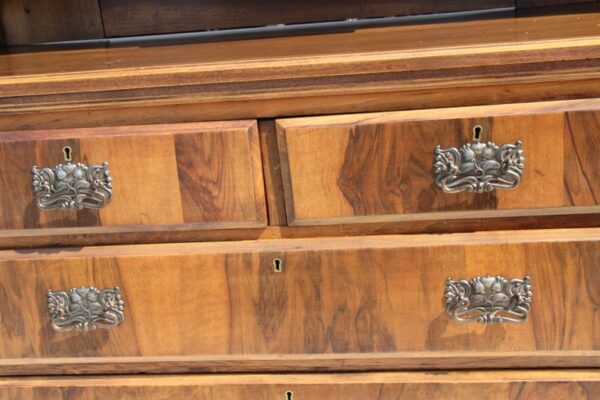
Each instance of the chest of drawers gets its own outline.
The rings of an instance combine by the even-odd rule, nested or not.
[[[600,68],[600,13],[453,22],[456,35],[448,35],[449,24],[410,25],[329,35],[198,44],[5,55],[0,57],[0,334],[0,399],[190,398],[207,399],[373,399],[424,398],[497,399],[598,398],[600,394]]]

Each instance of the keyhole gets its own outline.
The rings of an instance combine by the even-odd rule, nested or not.
[[[70,146],[67,146],[63,147],[63,152],[65,161],[69,162],[72,161],[72,150]]]
[[[274,272],[282,272],[282,260],[278,258],[276,258],[273,260]]]
[[[293,400],[293,392],[291,391],[286,391],[285,394],[285,400]]]
[[[481,125],[477,125],[473,127],[473,140],[475,141],[479,141],[483,132],[483,128]]]

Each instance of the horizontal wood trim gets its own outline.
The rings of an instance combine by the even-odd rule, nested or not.
[[[323,399],[374,400],[407,397],[411,398],[422,397],[433,400],[456,398],[467,400],[477,400],[483,398],[494,400],[515,400],[523,398],[534,400],[571,397],[594,400],[600,393],[600,372],[592,370],[569,371],[565,370],[537,371],[503,371],[439,372],[324,374],[225,375],[119,376],[80,378],[67,377],[53,378],[49,377],[35,378],[3,378],[0,382],[0,399],[52,398],[63,400],[114,397],[125,400],[143,398],[182,398],[191,396],[200,400],[230,400],[242,398],[263,399],[296,398]]]
[[[283,129],[290,128],[301,128],[305,127],[320,128],[337,127],[352,124],[373,124],[391,122],[406,122],[435,121],[459,118],[471,118],[497,116],[539,114],[548,114],[560,112],[592,111],[600,110],[600,98],[592,98],[588,99],[559,101],[545,101],[539,102],[491,105],[464,107],[455,107],[439,109],[412,110],[393,112],[381,112],[358,114],[350,114],[331,116],[314,116],[302,118],[278,119],[276,124]]]
[[[370,74],[384,74],[419,71],[422,76],[425,67],[428,71],[475,68],[485,75],[484,66],[490,67],[501,65],[575,61],[600,58],[600,37],[583,38],[480,46],[424,49],[416,53],[415,49],[340,55],[318,55],[270,60],[248,60],[232,62],[204,63],[193,65],[156,66],[134,67],[110,70],[84,71],[73,73],[54,73],[50,75],[5,76],[0,79],[2,98],[25,96],[74,93],[82,92],[82,87],[87,92],[97,92],[162,87],[175,87],[196,85],[221,84],[244,81],[249,82],[275,80],[294,77],[295,79]],[[192,50],[183,48],[179,50]]]
[[[526,76],[528,81],[573,79],[573,75],[592,74],[600,72],[596,59],[600,59],[600,38],[591,37],[574,40],[563,40],[480,47],[424,50],[417,52],[411,50],[369,54],[297,57],[272,61],[266,60],[196,65],[145,67],[142,71],[138,68],[34,76],[0,77],[0,111],[22,111],[38,109],[50,101],[57,103],[54,107],[82,108],[88,103],[114,102],[128,97],[127,103],[156,100],[164,104],[169,98],[180,103],[202,96],[207,100],[218,100],[236,87],[235,97],[252,95],[269,98],[266,93],[261,95],[260,82],[268,82],[279,98],[287,92],[315,86],[319,93],[339,90],[344,78],[352,77],[359,86],[350,89],[349,94],[387,85],[387,91],[411,85],[434,87],[483,79],[492,75],[514,81]],[[537,69],[545,62],[555,70],[546,71]],[[327,76],[326,85],[316,83]]]
[[[0,374],[4,376],[67,375],[149,373],[242,373],[246,372],[265,373],[308,373],[316,371],[327,372],[395,371],[404,370],[474,370],[518,369],[525,374],[528,369],[543,368],[600,368],[600,351],[574,351],[552,352],[478,352],[474,354],[467,352],[453,352],[446,355],[414,352],[371,355],[351,354],[341,356],[328,354],[272,356],[218,357],[171,356],[167,357],[108,357],[96,358],[90,357],[25,359],[0,359]]]
[[[0,141],[4,143],[19,141],[27,141],[59,139],[67,139],[80,136],[89,137],[108,137],[139,136],[143,137],[169,133],[186,134],[201,132],[226,132],[240,130],[249,130],[255,124],[255,120],[235,120],[233,121],[220,121],[188,123],[160,124],[132,126],[112,127],[93,127],[93,129],[77,129],[33,130],[11,131],[0,131]]]
[[[255,254],[262,252],[294,252],[328,250],[348,250],[401,248],[416,247],[433,247],[461,245],[506,244],[553,242],[596,241],[600,240],[600,227],[576,229],[544,229],[463,233],[402,235],[366,236],[358,238],[332,237],[307,238],[303,239],[247,240],[236,242],[234,252]],[[232,252],[231,242],[197,242],[193,243],[174,243],[102,246],[91,247],[19,250],[0,250],[0,261],[17,260],[40,260],[88,257],[114,257],[136,253],[146,256],[190,255],[195,254],[223,254]]]
[[[0,56],[0,112],[6,114],[132,106],[200,104],[207,106],[235,102],[254,102],[246,112],[263,117],[302,112],[286,104],[294,98],[333,96],[338,100],[343,96],[375,94],[390,97],[392,92],[423,91],[430,92],[460,88],[541,83],[545,85],[596,79],[600,76],[597,28],[600,13],[527,18],[462,22],[361,30],[351,33],[300,37],[226,42],[226,49],[220,43],[58,52]],[[276,100],[283,103],[277,114],[256,104]],[[593,85],[583,89],[571,87],[568,96],[582,97],[594,89]],[[544,96],[560,96],[555,89],[546,89]],[[316,105],[323,104],[325,98],[304,112],[312,113]],[[471,93],[471,100],[476,102],[480,95]],[[348,108],[338,107],[337,112],[348,112]],[[446,35],[449,28],[456,34]],[[330,107],[321,112],[332,112]]]
[[[301,226],[288,227],[282,226],[257,227],[250,225],[241,229],[218,229],[214,226],[188,224],[184,226],[180,225],[152,226],[128,226],[89,228],[62,228],[31,230],[16,230],[0,231],[0,249],[51,247],[133,244],[140,243],[193,242],[286,239],[296,238],[327,237],[342,237],[364,235],[443,233],[468,232],[519,229],[539,229],[593,227],[600,227],[600,213],[593,214],[551,215],[532,217],[478,218],[451,220],[385,222],[373,223]]]
[[[259,117],[282,117],[350,113],[427,109],[442,107],[482,105],[536,101],[595,98],[600,97],[600,85],[592,76],[587,79],[568,79],[564,81],[528,82],[523,79],[517,82],[505,81],[500,84],[496,83],[484,82],[456,87],[432,88],[408,88],[398,91],[380,91],[338,95],[334,94],[307,96],[295,92],[287,97],[267,99],[263,98],[230,100],[225,102],[204,102],[202,97],[197,98],[198,103],[159,105],[141,102],[135,107],[121,107],[119,103],[80,110],[47,110],[43,111],[5,114],[0,113],[0,125],[6,130],[17,130],[109,126],[172,123]]]
[[[299,226],[306,226],[359,223],[363,224],[389,222],[421,221],[458,220],[469,218],[488,218],[511,217],[531,217],[557,215],[563,215],[596,214],[600,213],[600,206],[590,206],[588,207],[576,207],[550,208],[507,210],[481,211],[447,212],[439,212],[411,214],[388,214],[372,216],[343,217],[311,218],[292,220],[289,225],[294,227]]]

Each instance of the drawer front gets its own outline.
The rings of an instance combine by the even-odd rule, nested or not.
[[[199,400],[232,400],[236,399],[269,400],[299,400],[303,399],[318,400],[378,400],[406,398],[478,400],[482,399],[499,400],[519,399],[538,400],[570,398],[575,399],[597,399],[600,395],[600,371],[581,371],[555,370],[549,371],[450,372],[424,373],[387,373],[270,375],[215,375],[201,376],[197,375],[169,376],[114,376],[87,378],[36,378],[0,379],[0,399],[15,400],[50,398],[60,400],[76,400],[107,398],[130,399],[152,399],[193,398]]]
[[[278,131],[288,222],[293,225],[298,225],[509,216],[533,216],[600,212],[600,100],[553,103],[539,103],[321,117],[278,120]],[[477,142],[483,147],[479,152],[473,152]],[[470,150],[461,146],[471,144]]]
[[[190,367],[222,370],[387,367],[423,368],[430,366],[485,368],[522,363],[533,367],[552,363],[600,366],[600,265],[600,229],[591,229],[480,234],[458,234],[436,237],[424,235],[331,239],[303,239],[256,242],[175,244],[147,246],[122,246],[25,252],[0,252],[0,365],[8,372],[26,373],[38,363],[55,364],[61,368],[47,368],[47,374],[77,365],[122,362],[147,370],[151,360],[164,362],[176,370]],[[527,322],[493,324],[463,323],[447,313],[444,301],[448,277],[458,280],[488,275],[510,279],[529,277],[534,294]],[[501,307],[513,301],[527,309],[527,301],[519,301],[503,287],[493,293],[494,285],[488,285],[484,300]],[[98,293],[89,297],[88,291],[62,295],[62,291],[85,286],[107,291],[101,296],[114,302],[109,308]],[[123,317],[118,310],[117,287],[123,303]],[[477,288],[473,288],[470,301],[477,306]],[[498,360],[482,366],[480,357]],[[77,323],[88,332],[70,331]],[[515,306],[515,319],[525,319]],[[57,316],[61,308],[66,318],[61,322]],[[48,297],[56,325],[53,330]],[[510,297],[504,304],[497,293]]]
[[[203,228],[259,227],[266,224],[264,194],[257,127],[254,120],[225,122],[138,126],[45,131],[0,132],[0,233],[34,229],[90,227],[89,233],[113,226],[139,226],[139,230],[151,230],[160,225],[185,225]],[[77,177],[75,171],[64,171],[69,162],[73,167],[82,162],[90,172],[95,164],[99,172],[82,173]],[[101,181],[100,188],[88,189],[93,180]],[[31,174],[34,165],[38,170],[37,183]],[[56,208],[70,203],[72,209],[68,210]],[[41,190],[34,192],[32,182]],[[44,184],[52,188],[44,191]]]

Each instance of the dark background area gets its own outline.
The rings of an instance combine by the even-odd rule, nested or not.
[[[400,16],[507,8],[514,8],[516,13],[529,8],[580,3],[600,3],[596,0],[432,0],[328,0],[287,1],[263,0],[118,0],[0,0],[0,46],[19,46],[50,42],[114,38],[121,37],[188,32],[299,23]]]

